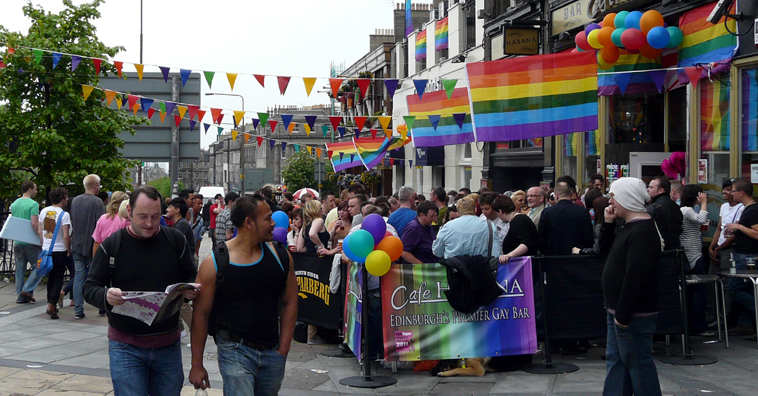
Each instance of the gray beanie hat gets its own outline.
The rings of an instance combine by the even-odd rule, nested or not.
[[[646,183],[638,178],[630,177],[625,177],[617,180],[610,185],[610,194],[613,199],[623,207],[628,210],[634,212],[645,212],[645,202],[650,200],[650,197],[646,190]]]

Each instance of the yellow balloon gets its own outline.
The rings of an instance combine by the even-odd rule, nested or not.
[[[596,49],[600,49],[604,47],[599,41],[598,38],[599,32],[600,34],[600,29],[596,29],[591,31],[589,35],[587,36],[587,40],[590,46]]]
[[[389,255],[385,252],[381,250],[374,250],[366,256],[365,266],[367,271],[371,274],[375,276],[382,276],[388,272],[390,268],[391,262]]]

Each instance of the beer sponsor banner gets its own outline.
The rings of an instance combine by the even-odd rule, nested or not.
[[[329,278],[333,256],[319,257],[315,255],[308,254],[292,253],[295,273],[298,285],[298,321],[329,329],[337,330],[339,326],[339,319],[340,311],[339,296],[331,293],[329,282]]]
[[[471,314],[466,314],[453,310],[447,301],[444,293],[448,288],[446,268],[438,264],[403,264],[393,265],[388,273],[382,277],[382,305],[385,358],[394,361],[409,361],[530,354],[537,350],[537,341],[535,325],[531,257],[512,258],[506,265],[500,265],[497,274],[497,281],[506,291],[492,303]]]
[[[363,281],[362,268],[356,263],[351,261],[348,267],[348,277],[346,286],[344,320],[344,341],[350,348],[360,362],[362,335],[362,287]]]

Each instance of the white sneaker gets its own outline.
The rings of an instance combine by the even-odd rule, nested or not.
[[[182,330],[180,337],[183,338],[187,336],[187,334],[186,330]]]

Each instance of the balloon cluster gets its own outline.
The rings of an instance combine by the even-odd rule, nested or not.
[[[379,214],[371,214],[366,216],[361,224],[361,229],[355,231],[344,239],[342,248],[344,253],[350,260],[361,263],[365,263],[366,270],[371,274],[375,276],[381,276],[385,274],[389,271],[391,263],[399,259],[403,251],[403,245],[400,239],[392,235],[387,229],[385,221]]]
[[[272,214],[272,219],[275,223],[275,228],[273,234],[273,239],[278,242],[286,244],[287,242],[287,236],[289,225],[289,219],[286,213],[282,211],[277,211]]]
[[[579,32],[575,38],[577,48],[573,51],[583,51],[598,50],[597,56],[598,64],[601,69],[609,69],[618,61],[621,47],[631,53],[638,53],[646,58],[653,59],[660,56],[663,48],[677,48],[684,37],[680,28],[673,26],[666,27],[662,16],[659,11],[649,10],[644,13],[637,11],[623,11],[606,15],[601,24],[593,23],[587,26],[583,32]]]

